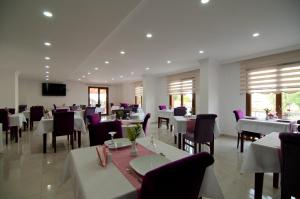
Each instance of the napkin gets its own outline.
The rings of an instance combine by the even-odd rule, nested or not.
[[[99,161],[101,166],[104,167],[107,165],[107,161],[108,147],[104,145],[99,145],[101,146],[97,146],[96,149],[98,156],[98,157],[100,161]]]

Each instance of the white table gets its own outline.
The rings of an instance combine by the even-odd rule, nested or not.
[[[10,127],[14,126],[18,126],[16,127],[22,128],[23,126],[23,122],[25,122],[26,124],[26,121],[27,123],[26,118],[23,113],[18,113],[10,115],[9,116],[9,125]]]
[[[99,199],[97,198],[106,199],[116,198],[123,199],[136,198],[136,190],[133,186],[122,174],[113,163],[110,163],[104,168],[99,165],[95,147],[81,148],[83,149],[72,150],[69,154],[66,160],[63,178],[63,182],[72,177],[74,189],[74,198],[77,199]],[[206,169],[200,191],[199,196],[202,196],[212,198],[217,198],[221,199],[224,198],[218,182],[214,172],[213,165]],[[157,146],[157,151],[165,154],[167,158],[173,161],[186,157],[190,154],[157,140],[154,141]],[[138,138],[136,142],[153,151],[150,144],[150,138]]]
[[[193,115],[188,118],[183,116],[175,116],[171,117],[171,123],[174,127],[174,134],[177,135],[178,135],[178,147],[180,150],[181,146],[181,135],[186,133],[187,128],[187,124],[188,120],[192,119],[196,119],[196,115]],[[218,125],[217,121],[215,122],[214,131],[214,136],[215,138],[219,136],[220,134],[219,126]]]
[[[2,123],[0,123],[0,153],[3,153],[4,149],[3,144],[3,134],[2,127]]]
[[[84,115],[85,111],[83,110],[77,110],[75,111],[74,112],[74,116],[76,116],[80,117],[84,119]]]
[[[278,188],[278,179],[280,171],[280,141],[278,132],[273,132],[258,140],[252,143],[251,144],[246,154],[242,163],[241,170],[242,173],[255,173],[255,198],[262,198],[263,181],[263,177],[264,173],[274,173],[273,180],[273,187]]]
[[[30,118],[30,110],[26,110],[22,112],[24,114],[25,118],[29,120]]]
[[[269,134],[273,132],[293,132],[297,126],[294,122],[290,123],[283,122],[279,122],[275,120],[271,120],[251,119],[240,119],[237,124],[237,127],[236,127],[239,133],[240,133],[243,131],[247,131],[256,133],[260,133],[265,135]]]
[[[169,123],[174,114],[174,110],[168,109],[164,109],[166,110],[159,110],[157,111],[158,121],[158,128],[160,128],[161,124],[161,123],[163,119],[166,120],[167,124],[167,130],[169,127]]]
[[[35,132],[43,135],[43,152],[46,153],[47,135],[48,133],[52,133],[53,129],[53,118],[47,119],[43,117],[40,121],[39,120],[38,126]],[[84,121],[82,117],[80,116],[74,115],[74,130],[77,131],[81,132],[86,133],[86,129]]]

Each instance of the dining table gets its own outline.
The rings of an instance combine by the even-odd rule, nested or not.
[[[174,129],[174,133],[177,137],[178,135],[178,148],[181,149],[182,143],[182,134],[185,134],[187,131],[187,125],[189,120],[194,120],[196,119],[196,115],[192,115],[190,116],[172,116],[170,122],[173,125]],[[219,125],[218,127],[218,123],[216,120],[214,128],[214,136],[215,138],[219,136],[220,134]]]
[[[167,129],[169,126],[169,124],[171,119],[174,115],[174,110],[172,109],[165,109],[163,110],[159,110],[157,111],[158,123],[158,128],[160,128],[162,121],[162,120],[166,120],[167,124]]]
[[[49,118],[43,117],[42,118],[39,122],[36,130],[35,131],[36,133],[44,135],[43,136],[43,153],[46,153],[47,143],[47,135],[48,133],[52,133],[53,129],[53,117]],[[76,132],[77,130],[79,134],[84,133],[86,133],[86,127],[84,121],[82,117],[77,115],[74,115],[74,129]],[[80,148],[80,141],[81,143],[80,137],[82,136],[78,136],[78,143]]]
[[[23,113],[16,113],[14,114],[10,114],[9,117],[9,126],[11,131],[14,132],[15,136],[14,135],[15,139],[15,142],[18,142],[18,134],[19,132],[19,136],[22,137],[22,128],[25,122],[26,123],[27,123],[26,118]]]
[[[89,147],[72,150],[68,155],[65,161],[64,170],[61,179],[61,187],[68,179],[72,180],[74,195],[74,199],[97,199],[100,197],[103,199],[112,199],[110,198],[126,199],[137,198],[138,191],[141,186],[142,180],[133,172],[129,161],[122,167],[116,161],[122,161],[130,156],[130,149],[110,149],[112,156],[108,163],[105,167],[100,166],[98,157],[96,151],[96,146],[92,147]],[[158,156],[162,155],[169,161],[174,161],[189,156],[190,154],[177,148],[155,139],[146,137],[136,139],[137,146],[145,149]],[[223,194],[215,174],[213,165],[208,167],[207,166],[199,192],[199,197],[204,197],[220,199],[224,198]],[[155,163],[155,158],[150,159],[155,156],[146,156],[140,155],[142,152],[141,148],[138,151],[138,156],[136,158],[144,157],[150,164],[142,169],[146,172],[155,169],[150,166]],[[122,168],[129,168],[124,171]],[[181,182],[185,184],[189,182]]]
[[[273,132],[256,141],[251,143],[243,159],[241,167],[241,173],[255,173],[255,199],[262,199],[263,185],[264,173],[273,173],[273,187],[278,188],[279,175],[280,171],[280,145],[279,132]]]

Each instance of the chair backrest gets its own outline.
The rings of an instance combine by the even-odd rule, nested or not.
[[[153,170],[149,172],[144,176],[139,196],[139,199],[169,198],[180,199],[184,198],[189,199],[197,199],[198,197],[203,178],[207,167],[213,164],[214,160],[212,156],[205,152],[202,152],[170,163]]]
[[[167,108],[167,106],[165,105],[159,105],[159,110],[166,110]]]
[[[120,103],[120,107],[124,107],[122,108],[126,109],[130,106],[129,105],[128,103]]]
[[[43,106],[32,106],[30,109],[30,120],[33,121],[40,121],[44,114],[44,110]]]
[[[68,112],[70,110],[67,108],[59,108],[61,109],[57,109],[53,110],[53,113]]]
[[[83,111],[84,110],[86,109],[86,105],[80,105],[80,107]]]
[[[138,104],[134,104],[132,105],[131,106],[131,111],[136,113],[138,111],[139,105]]]
[[[300,178],[300,155],[299,157],[300,151],[300,134],[290,133],[280,133],[279,137],[281,140],[281,185],[282,193],[299,198],[300,196],[300,191],[299,187],[298,182]]]
[[[4,131],[8,131],[9,127],[9,116],[8,116],[9,114],[7,109],[0,109],[0,123],[2,123],[2,130]]]
[[[54,104],[53,103],[54,110],[58,107]]]
[[[95,113],[91,115],[88,115],[87,118],[90,125],[94,125],[100,123],[101,121],[101,113]]]
[[[53,118],[53,132],[55,136],[66,135],[73,133],[74,129],[74,112],[54,112]]]
[[[235,116],[236,122],[240,119],[246,118],[245,117],[245,115],[243,111],[239,109],[235,110],[233,112]]]
[[[174,109],[174,116],[185,116],[187,112],[187,108],[185,107],[177,107],[175,108]]]
[[[144,119],[142,126],[143,130],[146,136],[147,130],[147,126],[149,119],[151,116],[151,114],[149,113],[147,113]]]
[[[88,128],[89,128],[89,132],[90,146],[92,146],[104,144],[105,141],[111,139],[109,132],[116,132],[116,135],[115,133],[114,138],[122,138],[122,132],[121,121],[115,120],[116,121],[111,121],[103,122],[93,125],[89,125]]]
[[[15,114],[15,108],[8,108],[8,112],[11,114]]]
[[[217,115],[215,114],[198,114],[196,120],[194,131],[194,139],[199,143],[208,142],[213,141],[214,137],[214,134],[215,120],[217,117]]]
[[[19,113],[21,113],[25,111],[26,111],[27,107],[27,105],[19,105]]]
[[[93,115],[95,112],[96,107],[86,107],[84,114],[85,121],[87,124],[87,116],[89,115]]]

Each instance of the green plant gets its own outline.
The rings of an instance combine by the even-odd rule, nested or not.
[[[129,140],[131,141],[135,141],[138,136],[140,135],[142,128],[140,124],[138,124],[134,127],[129,127],[127,130],[127,135]]]

